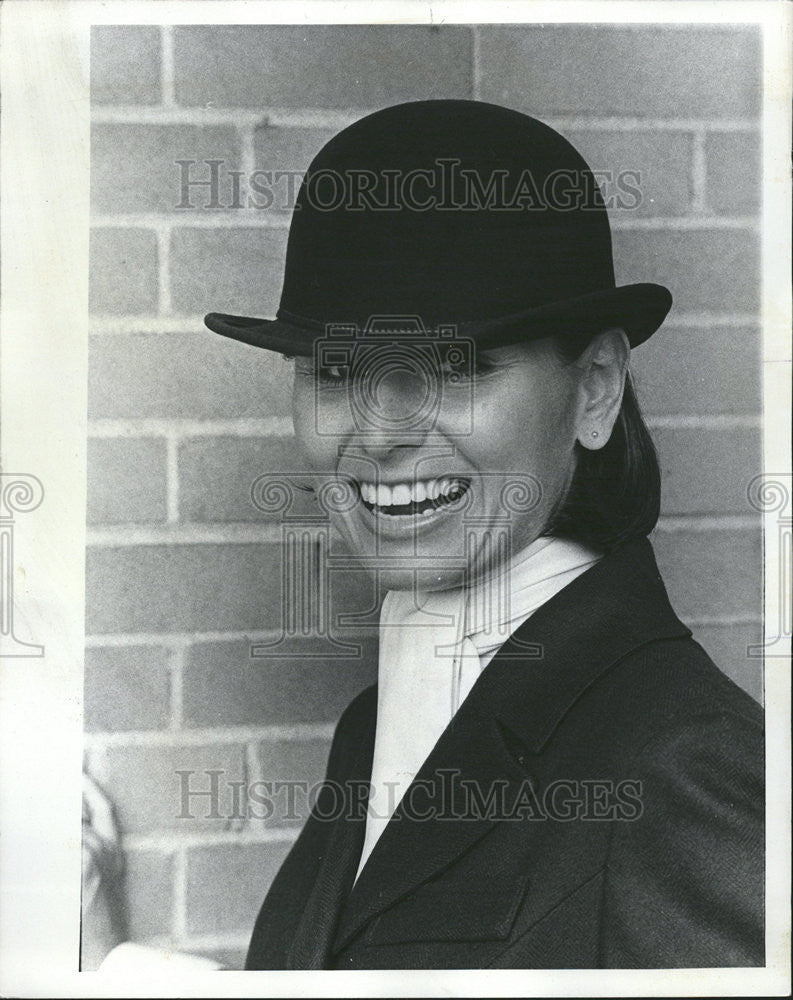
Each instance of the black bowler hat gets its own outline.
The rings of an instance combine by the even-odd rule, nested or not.
[[[329,324],[366,328],[371,316],[416,316],[427,330],[451,326],[484,348],[552,335],[581,335],[621,326],[634,348],[658,329],[672,305],[669,290],[656,284],[615,285],[608,213],[593,174],[573,146],[548,125],[516,111],[477,101],[433,100],[395,105],[362,118],[333,137],[313,159],[301,185],[290,227],[283,288],[276,320],[208,313],[204,321],[211,330],[249,344],[289,354],[309,355]]]

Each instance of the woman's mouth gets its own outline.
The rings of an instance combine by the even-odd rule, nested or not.
[[[452,476],[433,479],[389,485],[360,481],[358,485],[363,504],[374,515],[390,518],[413,517],[419,515],[428,516],[459,501],[470,488],[471,483],[468,479]]]

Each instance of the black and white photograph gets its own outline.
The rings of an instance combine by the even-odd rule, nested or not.
[[[3,854],[1,992],[21,996],[785,995],[789,991],[791,518],[790,429],[790,7],[779,3],[603,3],[440,6],[198,3],[11,4],[3,13],[2,319],[2,797],[9,816]]]

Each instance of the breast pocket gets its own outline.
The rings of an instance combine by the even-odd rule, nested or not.
[[[504,868],[480,873],[477,878],[461,878],[458,871],[454,877],[441,876],[423,885],[380,915],[369,926],[365,938],[367,945],[382,945],[424,942],[470,942],[507,940],[529,887],[529,878]]]

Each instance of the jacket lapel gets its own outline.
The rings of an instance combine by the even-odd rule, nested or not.
[[[356,809],[352,789],[360,783],[368,783],[371,774],[375,725],[375,711],[371,712],[368,721],[367,731],[355,746],[351,764],[345,768],[341,783],[335,774],[329,776],[344,796],[344,803],[333,802],[338,816],[330,826],[327,844],[320,870],[304,909],[287,958],[287,969],[326,969],[340,914],[351,889],[362,851],[365,831],[365,816],[362,810]],[[372,700],[372,709],[376,711],[376,700]]]
[[[334,952],[343,949],[371,919],[441,871],[494,828],[499,819],[485,814],[471,815],[469,789],[475,786],[484,798],[499,783],[509,803],[527,781],[521,749],[540,754],[568,709],[603,672],[631,651],[652,640],[691,635],[670,607],[649,541],[644,539],[623,545],[577,579],[536,612],[499,651],[480,676],[469,695],[437,743],[372,852],[346,903],[333,944]],[[347,885],[351,883],[364,834],[360,823],[358,850]],[[417,821],[416,814],[436,810],[432,818]],[[404,807],[412,793],[413,816]],[[348,850],[353,839],[339,833]]]
[[[460,709],[423,765],[375,846],[348,899],[334,944],[334,951],[342,948],[369,920],[438,872],[489,832],[498,820],[482,809],[472,813],[468,789],[475,787],[486,797],[496,778],[507,802],[527,776],[508,751],[497,721],[492,715],[481,712],[478,699],[468,698]]]

